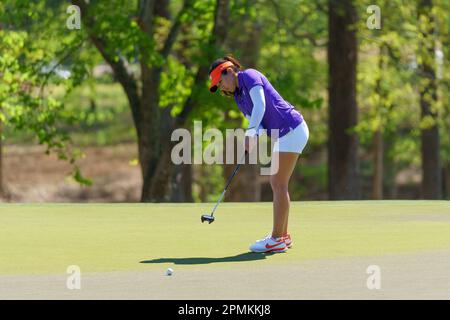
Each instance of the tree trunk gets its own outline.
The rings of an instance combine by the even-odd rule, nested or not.
[[[3,176],[3,145],[2,134],[3,126],[1,120],[0,122],[0,198],[4,196]],[[1,112],[1,107],[0,110]]]
[[[239,174],[236,175],[233,182],[233,187],[228,190],[225,196],[225,201],[235,202],[244,201],[249,201],[251,202],[260,201],[261,197],[260,168],[258,164],[246,164],[241,166]],[[242,54],[241,63],[247,68],[256,68],[260,50],[261,33],[262,29],[260,23],[257,21],[249,21],[248,26],[249,33],[245,35],[242,42],[239,42],[239,38],[233,38],[230,44],[231,50],[234,51],[240,48],[243,50]],[[233,171],[237,163],[237,159],[236,158],[234,164],[225,164],[223,173],[225,181],[226,181]],[[230,118],[227,111],[225,115],[225,122],[234,127],[240,126],[240,122]],[[235,156],[237,153],[235,147]]]
[[[193,202],[192,190],[193,176],[193,169],[191,164],[182,164],[174,167],[173,174],[171,182],[171,191],[170,202]]]
[[[182,199],[183,202],[193,202],[192,189],[193,177],[192,166],[188,164],[184,164],[186,165],[183,165],[181,170],[182,172],[181,179],[180,183],[182,187],[181,189]]]
[[[445,167],[445,185],[445,189],[446,191],[445,196],[447,200],[450,200],[450,163],[448,163]]]
[[[357,123],[356,80],[357,56],[357,48],[356,29],[357,16],[353,1],[349,0],[336,1],[332,0],[329,4],[329,31],[328,54],[329,76],[329,128],[328,151],[328,180],[329,198],[334,200],[343,199],[360,199],[361,193],[359,174],[358,148],[359,144],[356,134],[349,132]]]
[[[439,135],[437,120],[438,115],[435,109],[437,98],[437,87],[434,67],[435,63],[435,49],[434,20],[432,12],[432,0],[419,0],[418,7],[419,21],[423,20],[426,22],[420,22],[419,31],[422,36],[419,45],[419,54],[420,58],[419,69],[421,73],[421,80],[419,85],[421,112],[422,119],[426,118],[434,120],[432,124],[421,130],[422,182],[422,197],[426,199],[442,199],[442,180],[439,148],[440,150]]]
[[[147,66],[142,66],[142,97],[141,99],[143,120],[141,127],[142,134],[139,142],[139,153],[143,182],[141,193],[141,202],[157,201],[155,202],[163,201],[164,196],[152,194],[151,188],[156,171],[160,160],[162,149],[161,138],[166,136],[162,135],[161,126],[163,122],[161,118],[161,110],[159,107],[159,90],[160,70],[150,70]],[[167,185],[162,185],[160,191],[167,192]]]
[[[159,142],[162,149],[160,154],[152,164],[156,163],[153,174],[149,171],[144,182],[143,194],[146,195],[145,200],[156,201],[162,201],[168,197],[167,192],[174,166],[170,158],[172,148],[176,143],[170,141],[170,134],[176,129],[185,126],[188,116],[191,111],[198,103],[195,99],[198,90],[205,90],[203,84],[208,78],[209,65],[200,65],[194,81],[193,89],[191,95],[187,100],[182,111],[174,120],[169,123],[168,127],[161,130],[165,133],[161,135],[162,140]],[[225,40],[227,32],[227,23],[229,15],[229,0],[217,0],[215,12],[215,19],[213,31],[210,40],[210,45],[214,47],[221,46]],[[214,58],[215,52],[207,52],[204,59],[211,62]],[[171,110],[164,110],[169,112]]]
[[[162,110],[159,106],[159,89],[161,74],[163,70],[161,65],[150,66],[146,63],[149,55],[145,49],[141,49],[141,54],[142,58],[141,65],[141,79],[142,83],[141,100],[142,120],[141,129],[142,133],[139,142],[139,153],[143,182],[141,192],[141,202],[159,202],[167,200],[170,183],[170,177],[172,170],[170,162],[166,164],[161,161],[167,161],[168,156],[164,150],[164,146],[170,138],[168,127],[172,121],[169,108]],[[162,1],[141,1],[142,9],[141,23],[143,31],[147,33],[149,37],[153,37],[154,27],[153,23],[154,17],[161,17],[166,19],[170,19],[168,7],[169,1],[166,0]],[[172,27],[161,54],[166,59],[168,54],[168,49],[172,44],[180,27],[178,18]],[[184,1],[182,12],[190,5],[190,1]]]
[[[396,193],[396,186],[395,177],[397,169],[394,161],[389,156],[389,152],[393,147],[396,134],[395,132],[391,133],[388,133],[383,145],[384,152],[383,153],[383,164],[384,162],[383,171],[384,180],[383,187],[383,193],[385,199],[395,199]]]
[[[379,200],[383,199],[383,140],[382,133],[379,128],[374,135],[374,165],[373,188],[373,200]]]
[[[249,164],[247,156],[246,164],[241,165],[239,172],[233,179],[232,186],[228,189],[224,200],[230,202],[253,202],[260,201],[261,197],[260,170],[258,164]],[[233,135],[233,141],[227,141],[226,144],[230,145],[234,142],[234,153],[235,157],[232,164],[224,164],[223,169],[223,173],[224,181],[227,181],[235,169],[237,164],[241,159],[237,158],[238,140]],[[238,122],[234,119],[229,118],[228,111],[225,115],[225,122],[232,126],[236,127],[240,125],[240,121]],[[226,153],[228,148],[224,148],[224,152],[223,159],[226,160]]]
[[[384,151],[383,142],[383,133],[381,129],[382,124],[385,120],[381,118],[379,123],[380,127],[375,131],[374,136],[373,143],[374,141],[374,147],[373,151],[374,155],[374,164],[373,162],[374,170],[373,179],[372,198],[375,200],[379,200],[383,199],[383,155]],[[378,62],[379,75],[377,79],[376,86],[375,90],[378,97],[378,105],[374,106],[377,108],[376,116],[381,117],[384,102],[386,98],[385,92],[381,86],[382,80],[382,76],[384,73],[385,45],[381,45],[379,49],[379,64]]]
[[[2,147],[3,143],[2,137],[3,127],[1,120],[0,122],[0,198],[4,196],[3,181],[3,151]],[[2,104],[0,100],[0,112],[2,112]],[[3,26],[0,22],[0,30],[4,29],[3,28]]]
[[[167,199],[170,180],[173,165],[170,160],[170,150],[173,145],[170,141],[170,132],[174,129],[183,125],[194,105],[192,95],[187,101],[182,112],[175,120],[170,117],[170,109],[166,108],[163,112],[159,107],[159,95],[158,91],[162,69],[161,65],[151,66],[147,64],[148,53],[145,49],[141,49],[141,75],[142,89],[139,93],[137,82],[132,73],[128,71],[123,56],[116,60],[107,50],[108,40],[100,34],[94,32],[97,22],[94,16],[88,12],[91,5],[84,0],[72,0],[72,3],[80,8],[83,21],[86,26],[89,37],[107,63],[112,67],[116,79],[122,86],[127,96],[132,113],[138,139],[138,151],[143,181],[141,197],[141,201],[145,202],[152,201],[162,201]],[[154,38],[154,16],[168,18],[169,10],[168,11],[169,0],[156,1],[152,0],[139,0],[138,5],[138,13],[137,22],[142,31],[150,38]],[[210,44],[216,46],[222,43],[226,34],[229,11],[229,0],[217,0],[214,29],[210,39]],[[162,48],[158,52],[163,60],[167,59],[172,50],[174,43],[182,25],[183,16],[186,12],[195,2],[194,0],[184,0],[182,8],[172,26]],[[201,66],[196,78],[195,86],[199,89],[199,84],[207,79],[208,66]],[[208,59],[212,60],[212,52],[208,51],[206,55]]]
[[[208,198],[208,192],[207,188],[202,182],[202,181],[207,174],[204,165],[196,165],[193,167],[197,170],[194,171],[198,174],[196,174],[196,181],[199,186],[199,196],[200,202],[204,203],[207,202]]]

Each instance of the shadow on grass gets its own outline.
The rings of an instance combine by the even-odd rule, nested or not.
[[[140,261],[140,263],[155,263],[153,264],[162,263],[173,263],[179,265],[188,265],[209,264],[213,263],[234,262],[240,262],[261,260],[266,259],[267,256],[273,255],[273,253],[258,253],[248,252],[232,256],[215,258],[201,257],[179,258],[161,258],[157,259]]]

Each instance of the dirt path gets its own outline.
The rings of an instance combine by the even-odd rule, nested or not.
[[[71,167],[67,162],[58,160],[55,155],[45,155],[43,146],[6,146],[4,150],[4,183],[8,195],[5,200],[13,202],[138,202],[140,197],[141,179],[139,166],[132,162],[137,156],[136,144],[131,143],[105,147],[90,147],[83,149],[86,156],[78,161],[82,174],[94,181],[91,187],[82,187],[70,177]]]
[[[165,276],[165,269],[134,272],[93,273],[82,275],[80,290],[70,290],[66,288],[67,275],[33,276],[0,276],[0,299],[252,299],[429,299],[450,299],[450,251],[437,251],[422,253],[367,257],[314,260],[288,265],[267,266],[256,268],[236,267],[231,265],[227,268],[205,269],[185,269],[175,264],[173,276]],[[379,266],[381,273],[381,289],[369,290],[367,286],[368,273],[366,269],[371,265]]]

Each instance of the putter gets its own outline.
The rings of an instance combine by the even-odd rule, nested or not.
[[[201,221],[202,223],[206,221],[210,224],[215,220],[214,216],[213,216],[216,209],[219,204],[224,196],[231,182],[238,171],[247,153],[247,151],[245,151],[244,155],[240,164],[239,162],[231,175],[228,179],[227,183],[220,197],[212,211],[210,215],[205,214],[201,216]]]

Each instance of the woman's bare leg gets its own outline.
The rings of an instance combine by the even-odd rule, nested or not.
[[[288,218],[289,214],[290,199],[288,189],[289,180],[294,169],[299,156],[299,153],[283,152],[282,152],[272,154],[272,174],[270,178],[270,181],[273,193],[273,226],[272,237],[277,238],[283,236],[287,233]]]

